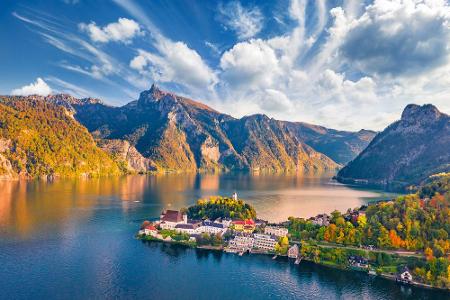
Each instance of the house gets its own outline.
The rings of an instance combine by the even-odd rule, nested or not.
[[[234,251],[245,251],[250,250],[253,248],[254,244],[254,239],[253,237],[245,236],[235,236],[234,239],[230,240],[229,244],[229,248]]]
[[[202,222],[201,226],[197,228],[197,233],[201,233],[218,234],[223,235],[227,230],[227,229],[223,224],[219,223],[213,222],[207,220]]]
[[[254,220],[250,219],[246,219],[244,222],[244,230],[243,228],[244,233],[247,233],[252,234],[256,227]]]
[[[185,223],[180,223],[175,226],[174,230],[180,233],[185,233],[190,235],[198,232],[197,230],[199,226],[199,224],[197,223],[191,223],[183,224]]]
[[[288,229],[283,227],[275,226],[266,226],[264,229],[264,233],[266,234],[273,235],[278,237],[282,237],[287,236],[288,232]]]
[[[299,254],[299,248],[297,244],[295,244],[289,248],[288,251],[288,257],[291,258],[297,258]]]
[[[277,240],[273,237],[271,235],[263,234],[254,234],[254,242],[253,247],[259,249],[270,251],[274,251],[275,249],[275,245],[277,244]]]
[[[406,266],[401,266],[403,267],[400,267],[399,271],[398,271],[396,280],[400,282],[408,283],[412,282],[413,278],[412,275],[409,270]]]
[[[144,229],[144,233],[145,235],[149,235],[154,237],[158,234],[158,230],[152,225],[147,225]]]
[[[320,214],[315,217],[310,218],[309,220],[315,225],[324,226],[328,226],[330,223],[330,217],[326,214]]]
[[[219,218],[215,220],[214,223],[221,224],[226,228],[230,227],[232,223],[232,220],[229,218]]]
[[[245,222],[242,220],[236,220],[232,221],[232,224],[234,228],[234,230],[239,231],[243,231],[244,229]]]
[[[353,255],[348,257],[348,262],[350,267],[361,268],[368,268],[369,264],[367,259],[363,257],[357,255]]]
[[[187,215],[179,211],[171,210],[166,210],[161,214],[160,219],[160,227],[163,229],[169,229],[173,230],[177,224],[187,224]]]

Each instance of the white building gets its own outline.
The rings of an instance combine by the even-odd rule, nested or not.
[[[152,225],[147,225],[144,229],[144,233],[145,235],[149,235],[155,237],[158,233],[157,229]]]
[[[201,225],[197,229],[197,233],[201,233],[218,234],[223,235],[227,230],[227,229],[223,224],[209,221],[203,221]]]
[[[297,244],[295,244],[289,248],[288,251],[288,257],[291,258],[297,258],[299,254],[299,248]]]
[[[329,216],[325,214],[320,214],[315,217],[308,219],[315,225],[324,226],[328,226],[330,223],[330,216]]]
[[[176,225],[181,224],[187,224],[187,215],[180,212],[181,211],[170,210],[166,210],[161,214],[160,219],[160,227],[163,229],[171,229],[171,230],[175,229]]]
[[[251,250],[253,248],[254,244],[254,239],[253,237],[243,236],[236,236],[234,239],[229,242],[229,248],[234,250],[241,251]]]
[[[232,195],[232,199],[236,201],[238,200],[238,197],[236,192],[235,191]]]
[[[288,233],[288,229],[283,227],[273,226],[266,226],[264,230],[264,233],[269,235],[273,235],[278,237],[282,237],[287,236]]]
[[[259,249],[267,250],[269,251],[273,251],[275,248],[276,243],[277,245],[277,240],[270,235],[264,234],[254,234],[254,242],[253,247]]]
[[[232,219],[228,218],[219,218],[215,220],[214,223],[218,224],[222,224],[224,226],[222,227],[229,228],[232,223]]]
[[[397,279],[398,281],[407,282],[409,283],[410,282],[414,279],[413,278],[409,270],[405,265],[404,267],[400,268],[400,270],[397,275]]]
[[[194,224],[190,223],[184,224],[177,224],[174,229],[178,232],[181,233],[185,233],[190,235],[195,234],[196,234],[199,227],[198,224]]]

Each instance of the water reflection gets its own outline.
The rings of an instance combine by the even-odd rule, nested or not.
[[[199,198],[218,194],[230,195],[236,190],[239,196],[255,206],[260,217],[274,221],[284,220],[289,216],[307,217],[323,212],[330,212],[335,209],[344,210],[358,206],[371,200],[392,197],[390,195],[355,189],[332,183],[329,176],[315,177],[293,175],[252,175],[239,173],[237,174],[192,174],[145,176],[130,176],[110,178],[65,180],[58,180],[53,182],[31,181],[0,181],[0,229],[2,234],[13,234],[25,237],[32,235],[41,228],[49,226],[67,230],[82,222],[86,222],[97,217],[96,212],[102,209],[120,209],[124,215],[132,214],[140,219],[159,217],[161,210],[168,208],[178,209],[192,204]]]

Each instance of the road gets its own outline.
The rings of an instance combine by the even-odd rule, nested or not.
[[[397,250],[377,249],[375,248],[371,250],[363,248],[361,248],[353,246],[347,246],[338,244],[334,244],[325,242],[317,242],[317,245],[321,247],[332,248],[339,248],[355,250],[362,250],[380,253],[396,254],[400,256],[410,257],[414,257],[423,258],[424,256],[423,254],[419,254],[413,251]],[[292,241],[293,243],[300,244],[300,242],[298,241]]]

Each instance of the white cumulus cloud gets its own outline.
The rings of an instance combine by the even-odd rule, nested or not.
[[[145,34],[141,29],[140,25],[135,21],[130,19],[124,18],[119,18],[117,22],[111,23],[103,27],[98,27],[94,21],[88,24],[84,23],[79,23],[79,29],[87,33],[92,41],[102,43],[106,43],[111,41],[115,42],[130,43],[133,38],[137,36],[141,36]]]
[[[36,95],[40,95],[45,96],[51,94],[52,90],[42,78],[38,77],[35,82],[31,83],[20,88],[15,89],[11,91],[12,96],[13,95],[23,96]]]
[[[210,67],[204,62],[199,54],[195,50],[191,49],[183,42],[175,42],[168,40],[161,40],[156,46],[160,54],[153,53],[143,50],[138,50],[138,55],[133,58],[130,62],[130,67],[138,71],[143,75],[147,75],[156,81],[165,82],[175,82],[183,85],[189,88],[200,89],[211,89],[217,81],[216,75]]]
[[[373,4],[369,5],[362,16],[348,24],[348,31],[341,48],[342,55],[361,70],[368,73],[396,75],[414,75],[437,67],[447,63],[450,55],[450,7],[443,1],[396,1],[376,0]]]

